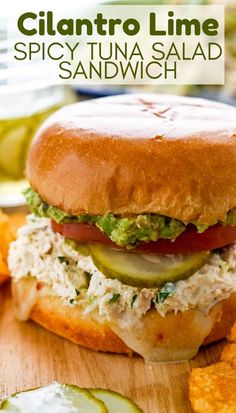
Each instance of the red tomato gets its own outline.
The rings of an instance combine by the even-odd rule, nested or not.
[[[175,241],[164,239],[160,239],[155,242],[143,243],[145,242],[140,243],[133,251],[157,254],[176,254],[181,253],[183,254],[211,250],[225,246],[236,241],[236,226],[227,226],[215,225],[209,228],[202,233],[198,233],[194,226],[189,225],[186,230],[177,237]],[[86,243],[92,242],[95,243],[100,243],[120,249],[122,249],[109,239],[108,236],[98,229],[95,225],[91,225],[82,223],[64,224],[59,224],[52,220],[52,227],[54,231],[58,232],[64,236],[79,242]]]
[[[64,236],[79,242],[86,243],[92,242],[97,243],[101,243],[111,245],[116,245],[108,238],[106,234],[101,231],[94,225],[82,223],[59,224],[52,220],[52,229],[56,232],[58,232]]]
[[[165,254],[181,254],[198,252],[211,250],[223,247],[236,241],[236,226],[226,226],[216,225],[209,228],[202,233],[198,233],[194,226],[190,226],[173,241],[168,240],[164,239],[160,239],[155,242],[151,242],[147,244],[142,243],[138,248],[141,251],[150,253]]]

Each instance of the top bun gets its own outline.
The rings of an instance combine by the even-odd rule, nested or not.
[[[99,215],[109,212],[125,215],[147,213],[156,213],[175,218],[185,223],[193,222],[211,225],[219,220],[223,220],[229,210],[236,206],[236,109],[230,106],[202,99],[152,94],[132,94],[93,100],[74,104],[60,109],[45,122],[34,139],[29,154],[27,164],[27,176],[33,189],[37,191],[46,202],[73,214],[85,213]]]

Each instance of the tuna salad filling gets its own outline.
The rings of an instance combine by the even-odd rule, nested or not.
[[[112,279],[104,276],[94,263],[90,255],[84,254],[83,249],[77,249],[62,235],[53,231],[51,227],[50,219],[28,216],[28,224],[19,230],[17,240],[11,244],[9,256],[9,266],[15,282],[26,277],[34,277],[54,295],[59,296],[64,303],[69,306],[81,305],[84,309],[84,313],[96,314],[102,322],[115,320],[122,328],[128,328],[138,323],[151,307],[164,317],[167,312],[184,312],[190,309],[197,309],[207,315],[212,307],[218,302],[226,299],[236,292],[236,243],[217,252],[213,252],[199,269],[186,279],[175,282],[167,282],[159,288],[143,288],[131,286],[123,283],[117,279]]]

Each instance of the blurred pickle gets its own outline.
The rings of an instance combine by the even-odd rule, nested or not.
[[[54,112],[65,105],[75,102],[76,96],[72,89],[67,87],[63,87],[58,95],[57,95],[53,89],[48,88],[49,95],[45,101],[46,105],[41,110],[35,111],[33,107],[31,108],[32,112],[26,115],[25,113],[21,116],[16,116],[13,110],[12,116],[5,119],[0,117],[0,198],[3,193],[7,194],[10,191],[14,190],[14,184],[18,189],[25,187],[25,164],[30,144],[42,123]],[[32,91],[37,103],[37,96],[35,91]],[[55,98],[53,104],[49,104],[53,101],[53,93],[55,94]],[[30,107],[26,107],[24,111],[29,111]],[[18,101],[20,96],[15,96]],[[11,109],[9,108],[9,113]]]
[[[9,179],[19,179],[24,176],[25,162],[30,143],[40,125],[52,112],[56,110],[59,106],[58,105],[46,110],[32,115],[33,116],[14,119],[0,120],[0,182]]]

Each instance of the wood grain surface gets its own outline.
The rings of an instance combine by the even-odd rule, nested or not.
[[[132,398],[142,408],[145,413],[190,413],[191,409],[188,399],[188,389],[187,382],[190,369],[197,366],[203,366],[218,361],[224,342],[209,346],[200,351],[196,358],[190,361],[176,364],[153,364],[145,363],[140,357],[130,358],[123,356],[98,353],[82,348],[46,331],[32,322],[23,323],[15,320],[12,308],[9,284],[1,287],[0,296],[0,396],[26,389],[44,385],[55,380],[66,383],[73,383],[83,387],[97,387],[113,389]]]

